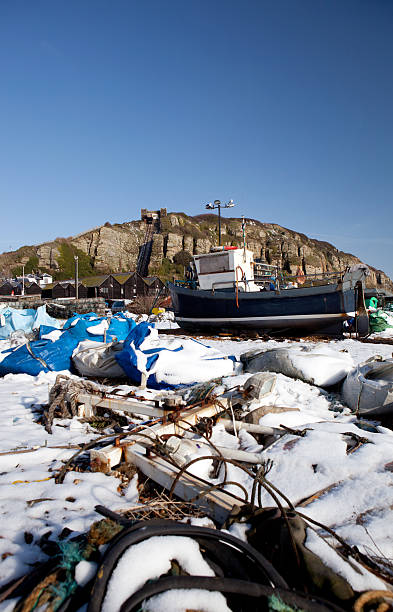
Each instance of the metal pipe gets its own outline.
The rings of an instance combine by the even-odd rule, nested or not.
[[[226,447],[217,446],[217,449],[221,452],[222,457],[236,461],[244,462],[254,464],[261,464],[265,458],[262,453],[258,453],[241,450],[235,449],[226,448]],[[219,458],[219,455],[215,455],[214,458]]]
[[[221,246],[221,212],[221,206],[222,205],[218,204],[218,215],[219,233],[219,246]]]
[[[78,256],[75,255],[74,257],[75,263],[75,299],[78,300]]]
[[[245,263],[246,261],[246,243],[245,224],[245,218],[243,214],[242,219],[242,224],[243,242],[243,259]]]
[[[259,425],[236,420],[234,421],[227,419],[220,419],[220,421],[223,425],[226,430],[233,431],[235,426],[237,430],[242,429],[250,433],[254,433],[268,435],[282,435],[286,433],[284,429]]]

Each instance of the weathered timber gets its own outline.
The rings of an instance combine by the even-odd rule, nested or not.
[[[197,506],[210,517],[220,524],[222,524],[228,516],[232,509],[235,501],[233,497],[220,490],[209,490],[209,487],[193,476],[188,473],[184,473],[178,480],[174,489],[174,494],[185,501],[191,502]],[[128,462],[132,463],[148,477],[169,491],[179,471],[175,467],[159,456],[151,457],[146,457],[146,449],[138,444],[136,444],[127,449]]]
[[[219,414],[227,407],[227,400],[224,398],[220,398],[220,403],[214,402],[209,404],[192,408],[184,409],[174,415],[175,419],[164,424],[159,424],[144,428],[141,436],[137,434],[128,438],[123,439],[120,446],[110,445],[100,449],[90,451],[90,457],[92,468],[98,471],[108,471],[120,462],[123,454],[112,450],[124,448],[124,458],[127,463],[129,460],[129,449],[133,444],[138,443],[145,445],[149,445],[149,441],[146,437],[151,437],[151,445],[153,445],[157,436],[170,435],[182,435],[184,431],[196,425],[199,419],[203,417],[211,417]],[[86,399],[93,396],[85,396],[85,394],[81,394],[77,397],[83,396],[83,402],[86,406]],[[165,416],[168,417],[172,412],[165,410]],[[134,413],[143,413],[139,410],[135,410]]]
[[[79,416],[89,418],[95,414],[95,408],[98,407],[107,408],[113,411],[122,412],[129,414],[142,414],[148,416],[161,418],[166,416],[170,411],[164,409],[154,405],[154,402],[149,403],[132,399],[120,399],[109,397],[102,397],[85,393],[80,393],[78,396],[77,401],[81,406],[79,412]]]

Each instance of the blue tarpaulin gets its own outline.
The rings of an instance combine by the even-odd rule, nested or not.
[[[117,315],[110,320],[109,328],[107,318],[99,317],[93,312],[86,315],[75,315],[66,322],[59,338],[53,342],[49,339],[42,339],[42,335],[46,335],[56,329],[50,325],[40,325],[39,340],[3,351],[4,358],[0,363],[0,375],[23,373],[35,375],[42,371],[72,370],[72,354],[80,342],[87,339],[99,342],[111,342],[115,336],[120,341],[126,338],[130,330],[136,326],[133,319]],[[96,327],[98,332],[94,333]]]
[[[140,385],[142,380],[142,372],[148,373],[158,358],[161,351],[170,349],[162,347],[141,350],[141,345],[153,330],[152,326],[145,322],[141,322],[131,331],[124,342],[123,349],[120,353],[115,356],[117,361],[124,371],[129,379],[136,385]],[[156,387],[156,381],[154,376],[149,376],[147,380],[147,385],[152,388]],[[176,352],[182,350],[182,346],[171,349]],[[158,388],[161,388],[166,385],[162,385]]]
[[[119,341],[125,340],[131,330],[136,326],[135,322],[132,318],[126,317],[121,313],[117,314],[109,320],[109,328],[107,318],[98,317],[95,313],[89,313],[84,315],[75,315],[66,321],[63,330],[68,330],[75,337],[79,337],[80,341],[88,339],[95,340],[101,342],[112,342],[115,338]],[[99,329],[95,330],[96,326]]]
[[[131,381],[139,386],[145,376],[148,388],[161,389],[173,389],[209,380],[216,377],[233,375],[233,360],[227,356],[206,345],[191,338],[183,341],[159,338],[158,332],[151,324],[144,322],[136,326],[130,333],[124,342],[123,350],[115,355],[117,361]]]
[[[70,370],[72,366],[71,358],[72,353],[79,343],[79,340],[67,333],[63,333],[60,339],[54,342],[50,340],[37,340],[3,352],[8,354],[0,363],[0,376],[11,373],[15,374],[24,373],[35,376],[41,372]]]
[[[7,339],[14,331],[21,330],[27,333],[31,332],[34,329],[38,329],[42,325],[50,325],[56,328],[62,327],[59,321],[51,317],[47,314],[45,306],[42,306],[37,309],[16,309],[8,307],[0,310],[0,339]]]
[[[218,351],[193,339],[182,340],[160,337],[153,323],[142,322],[136,325],[133,319],[120,314],[112,317],[108,320],[93,313],[82,315],[75,315],[66,322],[62,330],[58,330],[60,337],[55,334],[51,338],[41,338],[56,330],[52,325],[40,324],[40,339],[3,351],[0,357],[0,375],[26,373],[34,376],[41,372],[67,370],[73,370],[72,355],[80,342],[87,340],[94,341],[89,349],[94,351],[94,342],[101,343],[96,350],[102,350],[102,343],[110,343],[116,338],[118,342],[123,342],[123,348],[114,354],[116,360],[127,376],[131,383],[138,385],[146,381],[148,387],[158,389],[173,389],[223,376],[227,376],[233,374],[233,361]]]

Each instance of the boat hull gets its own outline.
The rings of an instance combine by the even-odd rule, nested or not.
[[[234,292],[197,290],[180,287],[173,284],[169,284],[176,321],[182,328],[190,330],[209,329],[224,331],[230,329],[285,332],[341,334],[343,330],[343,322],[355,316],[359,297],[357,288],[343,289],[342,284],[337,284],[297,289],[284,289],[279,291],[239,292],[237,298]]]

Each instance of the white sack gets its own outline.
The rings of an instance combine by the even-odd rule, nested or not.
[[[125,378],[125,373],[115,358],[115,354],[123,349],[123,343],[112,343],[108,344],[90,340],[86,340],[79,343],[73,354],[72,359],[75,367],[82,376],[109,378]]]
[[[344,401],[353,411],[357,411],[363,415],[380,415],[389,413],[393,413],[393,359],[372,359],[360,364],[349,373],[344,383],[342,391]]]
[[[305,348],[286,348],[244,353],[240,358],[244,365],[244,371],[253,373],[263,371],[268,371],[281,373],[289,377],[322,387],[327,387],[335,384],[344,379],[353,367],[353,361],[350,355],[335,351],[323,345],[319,345],[310,351]]]

